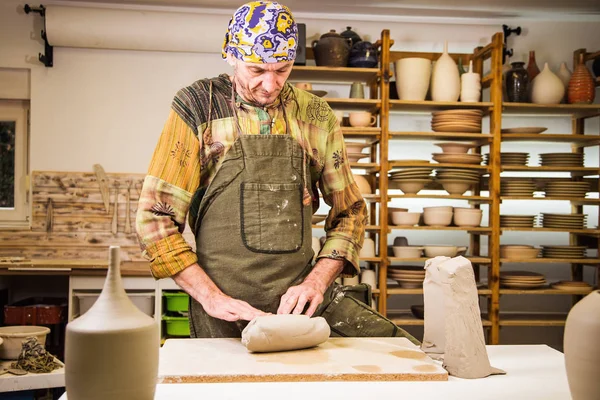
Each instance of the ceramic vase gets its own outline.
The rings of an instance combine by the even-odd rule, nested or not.
[[[124,290],[120,274],[119,246],[111,246],[109,250],[109,268],[102,292],[93,306],[84,314],[68,324],[66,329],[65,376],[67,393],[70,400],[150,400],[154,399],[158,370],[159,341],[158,323],[138,309],[131,301]]]
[[[583,400],[600,399],[600,385],[597,380],[600,375],[600,341],[600,317],[600,291],[596,290],[588,295],[574,306],[569,313],[566,322],[564,334],[564,348],[566,371],[571,395],[573,400]]]
[[[560,78],[550,70],[548,63],[545,63],[544,69],[542,71],[534,80],[532,84],[531,98],[533,103],[540,104],[559,104],[561,101],[565,93],[565,88]]]
[[[431,60],[424,58],[404,58],[395,62],[396,84],[397,93],[400,100],[419,101],[425,100],[429,86],[431,74]]]
[[[461,85],[460,102],[479,102],[481,95],[481,81],[479,73],[473,73],[472,61],[470,61],[469,66],[469,70],[460,76],[461,81]]]
[[[448,44],[446,40],[444,47],[444,51],[443,53],[436,62],[433,68],[431,83],[431,96],[433,101],[438,101],[453,102],[457,101],[460,95],[461,83],[459,72],[456,62],[452,59],[448,53]]]
[[[505,74],[506,92],[506,101],[511,102],[521,102],[523,103],[528,101],[528,96],[529,78],[527,70],[524,67],[524,62],[511,62],[512,68]]]
[[[529,59],[527,67],[527,70],[530,81],[531,82],[536,78],[539,73],[540,75],[540,70],[536,62],[535,53],[535,51],[530,51],[529,54]]]
[[[595,96],[595,82],[590,72],[587,68],[584,61],[583,54],[580,54],[579,62],[570,79],[568,84],[567,97],[568,103],[575,104],[589,104],[594,102]]]
[[[568,68],[565,62],[562,62],[557,73],[557,74],[563,83],[565,87],[565,91],[568,91],[568,86],[572,73]],[[563,98],[563,102],[567,102],[566,95]]]

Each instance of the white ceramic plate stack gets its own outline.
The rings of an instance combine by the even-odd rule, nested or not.
[[[500,226],[507,228],[533,228],[535,225],[536,215],[500,215]]]
[[[550,197],[574,197],[585,198],[587,193],[590,189],[590,185],[589,182],[561,181],[551,181],[546,183],[544,188],[545,192],[545,196]]]
[[[584,154],[576,153],[546,153],[544,154],[540,154],[540,166],[559,167],[584,167]]]
[[[567,291],[576,291],[587,290],[592,289],[592,286],[585,282],[579,281],[558,281],[551,285],[551,287],[557,289]]]
[[[462,195],[474,185],[478,183],[480,179],[480,172],[467,169],[441,169],[436,169],[436,179],[449,194],[456,195]]]
[[[583,229],[586,225],[586,214],[560,214],[542,213],[541,223],[544,228],[569,229]]]
[[[500,284],[504,287],[515,289],[534,289],[542,287],[546,285],[547,283],[544,275],[538,273],[527,271],[502,271],[500,274]]]
[[[426,167],[418,167],[416,168],[409,168],[400,170],[396,170],[389,173],[390,188],[397,188],[403,191],[404,194],[416,194],[434,179],[430,176],[434,168]]]
[[[481,133],[481,125],[483,113],[481,110],[465,109],[457,109],[453,110],[437,111],[432,113],[432,117],[431,126],[433,131],[438,132],[462,132]]]
[[[501,165],[506,166],[527,166],[529,159],[529,153],[509,152],[501,152]],[[484,154],[484,163],[489,166],[489,153]]]
[[[501,182],[501,196],[512,196],[529,197],[533,197],[533,193],[536,189],[536,184],[532,180],[526,179],[516,180],[505,181]]]
[[[478,154],[452,153],[432,153],[432,159],[439,163],[471,164],[476,165],[481,164],[482,160],[482,155]]]
[[[401,288],[418,288],[422,287],[425,276],[425,269],[421,266],[404,266],[400,267],[396,267],[388,269],[388,277],[393,280],[396,280]]]
[[[586,246],[556,245],[542,245],[542,256],[545,258],[552,258],[575,259],[581,259],[585,258],[586,254]]]
[[[536,258],[538,257],[540,252],[540,248],[535,248],[534,246],[526,245],[500,245],[500,258],[505,259],[519,259],[524,260]]]

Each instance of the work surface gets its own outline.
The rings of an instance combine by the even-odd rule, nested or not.
[[[328,399],[353,400],[399,398],[459,400],[489,400],[493,399],[528,400],[547,400],[570,399],[564,364],[564,355],[544,345],[522,345],[518,346],[486,346],[492,365],[505,370],[507,374],[472,380],[459,379],[450,376],[448,381],[426,382],[334,382],[276,383],[168,384],[157,384],[155,400],[189,399],[231,400],[240,398],[262,400],[313,400]],[[160,371],[167,367],[162,361],[168,356],[169,349],[162,348]],[[66,394],[59,400],[67,400]]]
[[[333,381],[422,381],[447,380],[448,373],[417,347],[405,338],[331,338],[326,342],[314,348],[293,351],[270,353],[251,353],[244,347],[239,339],[171,339],[166,341],[161,352],[159,375],[159,383],[284,382]]]

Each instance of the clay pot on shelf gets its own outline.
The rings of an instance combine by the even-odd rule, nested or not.
[[[461,75],[461,83],[460,102],[479,102],[481,95],[481,80],[479,74],[473,72],[473,64],[472,59],[469,64],[469,71]]]
[[[531,93],[531,99],[533,103],[540,104],[559,104],[564,96],[565,90],[563,83],[558,76],[551,71],[547,63],[545,63],[544,69],[535,79],[532,83],[533,87]]]
[[[537,77],[538,74],[540,74],[540,70],[536,62],[535,53],[535,51],[530,51],[529,54],[529,59],[527,67],[528,77],[529,75],[530,82]]]
[[[158,326],[154,319],[143,313],[131,302],[124,289],[120,274],[119,246],[111,246],[109,252],[109,266],[104,286],[99,298],[86,313],[68,324],[66,330],[65,373],[66,388],[70,400],[98,400],[110,398],[114,400],[153,399],[157,380],[158,370],[159,338]]]
[[[403,58],[395,62],[396,86],[397,93],[400,100],[419,101],[425,100],[429,87],[430,82],[432,65],[430,60],[425,58],[418,58]]]
[[[352,46],[349,56],[348,65],[349,67],[364,68],[372,68],[377,67],[378,63],[378,53],[376,47],[370,42],[364,41],[360,41]]]
[[[347,67],[352,40],[343,37],[334,30],[330,30],[330,32],[322,35],[318,41],[317,40],[313,41],[312,46],[314,52],[315,60],[317,66],[340,67]]]
[[[572,73],[568,68],[565,62],[562,62],[557,72],[557,76],[560,78],[563,83],[565,87],[565,95],[563,98],[563,102],[567,102],[567,98],[566,94],[568,90],[568,86]]]
[[[528,96],[529,76],[527,71],[524,67],[524,62],[511,62],[512,67],[505,75],[507,102],[516,102],[523,103],[528,101]]]
[[[586,66],[584,60],[584,55],[580,54],[579,62],[572,75],[569,81],[567,93],[567,99],[569,104],[590,104],[594,102],[595,96],[595,82],[590,72]]]
[[[431,96],[433,101],[439,101],[454,102],[459,99],[461,87],[461,82],[457,64],[448,53],[448,44],[446,40],[444,47],[444,52],[435,63],[432,71],[431,86]]]
[[[351,46],[355,45],[357,43],[362,41],[361,37],[358,34],[352,30],[352,27],[348,26],[347,26],[345,31],[341,32],[340,35],[341,36],[346,39],[350,39],[351,41]]]
[[[573,400],[600,399],[600,386],[597,381],[600,374],[600,340],[600,318],[596,317],[600,314],[600,291],[596,290],[577,303],[569,312],[566,322],[564,334],[564,351],[567,376],[570,390]]]

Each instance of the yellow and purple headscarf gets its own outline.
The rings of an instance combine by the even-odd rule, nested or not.
[[[239,60],[254,63],[274,63],[294,60],[296,55],[298,32],[291,11],[285,6],[275,2],[265,1],[252,1],[241,6],[234,14],[230,22],[223,46],[222,55],[225,59],[229,53]]]

